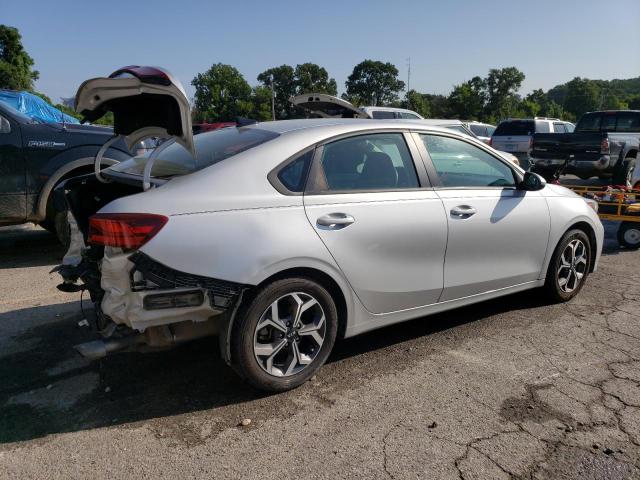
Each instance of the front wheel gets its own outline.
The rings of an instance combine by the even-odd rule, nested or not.
[[[559,302],[567,302],[577,295],[582,288],[589,273],[591,263],[592,249],[588,236],[581,230],[574,229],[567,232],[562,238],[555,250],[549,265],[545,284],[545,288],[552,300]]]
[[[275,392],[288,390],[297,387],[309,379],[327,359],[335,342],[338,322],[336,306],[329,292],[321,285],[309,279],[301,278],[289,278],[277,281],[259,290],[246,306],[239,310],[231,339],[231,352],[232,366],[241,377],[258,389]]]
[[[620,224],[617,234],[617,237],[620,245],[630,249],[636,249],[640,248],[640,223],[634,222],[625,221]]]

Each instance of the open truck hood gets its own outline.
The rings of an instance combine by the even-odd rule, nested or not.
[[[83,121],[95,121],[110,111],[114,114],[114,134],[123,135],[130,150],[138,142],[148,137],[173,137],[195,156],[189,103],[182,84],[167,71],[159,67],[129,66],[117,70],[108,77],[93,78],[82,83],[76,94],[76,111],[84,116]]]
[[[289,101],[293,104],[323,118],[371,118],[368,114],[359,109],[347,101],[327,94],[310,93],[290,97]]]

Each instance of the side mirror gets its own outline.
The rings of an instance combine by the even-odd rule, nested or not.
[[[519,185],[520,189],[528,191],[536,191],[541,190],[545,187],[547,183],[545,179],[540,175],[529,171],[525,172],[522,180]]]
[[[0,134],[10,133],[11,131],[11,126],[9,122],[6,118],[0,116]]]

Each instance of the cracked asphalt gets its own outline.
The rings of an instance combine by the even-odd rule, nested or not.
[[[260,394],[239,381],[220,359],[213,340],[202,340],[171,351],[148,354],[123,354],[90,364],[75,355],[71,345],[94,338],[91,329],[76,325],[83,317],[78,296],[57,292],[55,276],[48,273],[63,254],[51,235],[34,228],[4,229],[0,237],[0,478],[205,478],[280,479],[284,478],[449,479],[640,479],[640,253],[617,248],[614,225],[607,226],[608,242],[598,272],[592,275],[580,295],[570,303],[550,306],[537,292],[527,292],[399,325],[340,342],[330,359],[314,379],[295,391],[274,395]],[[245,417],[252,420],[248,427],[237,426]]]

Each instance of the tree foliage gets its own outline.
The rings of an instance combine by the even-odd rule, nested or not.
[[[206,72],[197,74],[191,82],[195,88],[194,105],[196,112],[196,121],[231,121],[240,116],[248,116],[254,110],[252,102],[252,89],[237,69],[229,65],[219,63],[211,66]]]
[[[281,65],[281,66],[269,68],[258,75],[257,80],[270,89],[273,89],[275,96],[275,109],[276,119],[284,119],[291,118],[295,111],[294,107],[289,103],[289,98],[297,93],[296,87],[295,72],[294,68],[288,65]]]
[[[398,69],[392,64],[367,59],[355,66],[352,73],[345,82],[347,99],[357,105],[382,105],[393,102],[397,100],[399,92],[405,88],[404,82],[398,79]]]
[[[0,88],[16,90],[26,90],[31,91],[33,88],[33,82],[39,78],[39,72],[32,69],[34,61],[24,49],[22,42],[21,36],[17,29],[6,25],[0,25]]]

